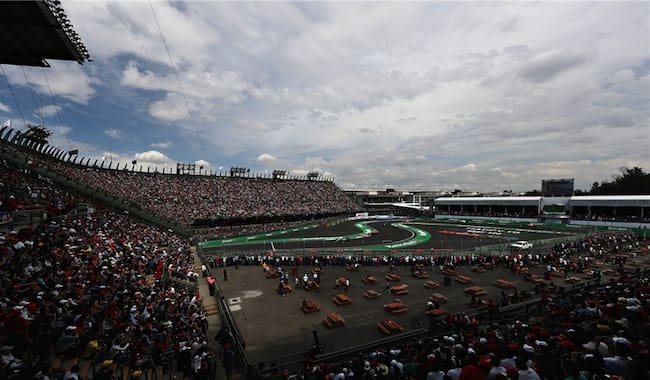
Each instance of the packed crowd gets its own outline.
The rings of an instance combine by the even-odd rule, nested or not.
[[[141,207],[162,218],[179,222],[184,226],[188,226],[198,219],[277,217],[293,215],[303,215],[307,219],[310,215],[335,214],[352,211],[357,208],[348,197],[331,182],[290,180],[286,181],[276,181],[253,178],[151,174],[68,166],[60,163],[52,163],[50,167],[76,181]]]
[[[0,234],[0,307],[0,349],[2,356],[0,378],[15,379],[32,378],[34,367],[51,376],[58,369],[51,366],[50,358],[89,357],[94,362],[146,370],[161,368],[166,372],[195,374],[202,369],[201,360],[208,360],[207,338],[201,298],[190,290],[189,281],[168,281],[166,273],[185,279],[194,275],[193,257],[186,241],[164,230],[137,222],[126,216],[109,211],[77,217],[68,216],[58,221]]]
[[[26,209],[42,208],[51,216],[56,216],[74,207],[76,203],[74,195],[64,190],[52,186],[51,179],[35,176],[27,170],[14,167],[2,159],[0,162],[0,212],[14,213],[14,212]]]

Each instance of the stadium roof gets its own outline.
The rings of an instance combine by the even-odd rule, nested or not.
[[[32,66],[50,67],[45,59],[70,60],[76,61],[81,64],[85,61],[90,61],[90,57],[84,45],[78,35],[73,29],[58,0],[48,0],[42,1],[30,0],[20,1],[0,1],[0,64],[8,64]]]
[[[554,197],[524,196],[514,197],[444,197],[436,198],[434,202],[437,206],[444,205],[535,205],[540,203],[545,204],[551,204],[556,203],[561,204],[565,204],[569,202],[574,206],[607,206],[612,207],[616,206],[639,207],[650,207],[650,195],[618,195],[616,196],[588,196]]]
[[[434,204],[439,205],[538,205],[542,197],[538,196],[516,196],[512,197],[442,197],[434,199]]]
[[[571,197],[571,204],[574,206],[607,206],[614,207],[612,206],[643,207],[650,207],[650,195],[608,195],[606,196],[575,196]]]

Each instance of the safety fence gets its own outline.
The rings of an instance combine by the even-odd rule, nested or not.
[[[0,212],[0,231],[18,230],[20,228],[39,223],[47,218],[46,210],[42,207],[31,207],[29,208],[19,209],[12,212]]]
[[[230,307],[219,286],[217,280],[212,283],[214,287],[214,294],[211,294],[216,302],[219,313],[221,325],[221,330],[219,334],[227,337],[231,344],[235,355],[235,361],[236,369],[246,377],[250,366],[246,351],[246,343],[230,311]],[[200,248],[197,248],[197,253],[202,264],[209,268],[209,259],[205,256]]]

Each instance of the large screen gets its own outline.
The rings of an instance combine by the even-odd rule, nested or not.
[[[574,178],[570,179],[554,179],[542,180],[542,188],[541,190],[542,196],[572,196],[574,191]]]

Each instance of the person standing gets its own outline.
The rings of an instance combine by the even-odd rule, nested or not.
[[[235,354],[229,346],[224,349],[222,362],[226,373],[226,379],[229,380],[232,378],[232,371],[234,363],[235,358]]]
[[[227,282],[228,278],[227,271],[224,267],[223,276],[224,282]]]

